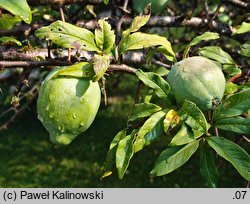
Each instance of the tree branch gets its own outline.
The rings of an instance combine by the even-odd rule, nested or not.
[[[150,27],[184,27],[182,26],[191,27],[195,27],[200,28],[208,26],[209,20],[205,18],[193,17],[189,19],[185,19],[184,20],[182,16],[152,16],[149,20],[145,26]],[[216,31],[217,32],[228,36],[232,34],[232,27],[226,24],[213,20],[211,23],[212,27],[211,29]],[[88,29],[92,30],[96,28],[97,24],[96,20],[84,21],[86,20],[81,20],[77,21],[76,25],[80,27],[84,27]],[[123,19],[123,26],[128,27],[131,23],[133,19],[134,18],[127,17]]]
[[[74,64],[68,61],[62,61],[50,59],[51,60],[35,61],[0,61],[0,69],[11,68],[21,67],[26,68],[34,68],[44,66],[66,66]],[[126,72],[131,74],[135,74],[136,70],[136,69],[127,65],[123,64],[119,65],[113,64],[111,64],[108,69],[108,72]]]
[[[237,6],[242,8],[249,9],[250,9],[250,3],[249,2],[245,2],[238,0],[224,0],[221,2],[225,3],[229,3],[229,4]]]
[[[22,58],[22,61],[36,61],[40,58],[46,59],[48,56],[48,50],[44,48],[38,49],[25,50],[18,48],[15,49],[2,46],[0,46],[0,60],[7,61],[18,61]],[[129,63],[140,63],[145,61],[143,52],[138,51],[134,51],[132,52],[126,52],[124,55],[124,62]],[[57,49],[53,49],[50,51],[51,55],[51,58],[58,61],[66,61],[66,60],[68,56],[68,50],[66,49],[59,48]],[[94,53],[81,50],[71,49],[71,55],[74,60],[75,55],[80,60],[84,59],[88,61],[92,60],[93,59]]]
[[[132,74],[136,75],[135,74],[137,69],[134,68],[124,64],[118,65],[114,64],[111,64],[108,69],[108,72],[115,72],[113,71],[118,72],[126,72]]]

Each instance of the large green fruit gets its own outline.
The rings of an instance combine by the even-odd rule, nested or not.
[[[38,117],[42,123],[49,133],[51,141],[58,144],[69,144],[75,137],[89,128],[93,121],[97,113],[100,103],[100,90],[98,82],[93,82],[89,80],[83,78],[79,78],[63,76],[52,77],[58,71],[55,71],[48,75],[42,84],[40,89],[38,98],[37,107]]]
[[[140,13],[141,13],[148,4],[151,3],[152,13],[154,14],[161,11],[165,8],[167,3],[168,3],[169,0],[133,0],[133,8],[135,12]]]
[[[167,80],[170,85],[175,96],[176,100],[179,105],[182,105],[185,99],[189,100],[197,104],[197,105],[201,110],[206,111],[213,109],[213,105],[220,102],[223,96],[225,89],[226,84],[224,75],[220,68],[212,61],[206,58],[197,56],[188,58],[176,63],[171,69],[167,77]]]

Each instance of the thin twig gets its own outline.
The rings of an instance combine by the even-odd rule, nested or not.
[[[141,92],[143,84],[140,80],[138,83],[138,84],[135,97],[134,100],[134,105],[138,103],[140,99],[141,95]]]
[[[243,136],[244,141],[245,139],[250,145],[250,139],[245,136]]]
[[[4,117],[3,116],[11,111],[14,111],[14,113],[5,123],[0,126],[0,131],[5,130],[8,128],[9,124],[13,122],[16,118],[19,115],[29,106],[34,99],[35,97],[38,93],[39,85],[41,82],[40,80],[37,84],[37,85],[33,86],[32,89],[31,89],[27,92],[21,97],[20,96],[20,101],[27,97],[28,96],[32,95],[32,98],[24,105],[19,109],[12,107],[3,112],[0,116],[0,117]]]
[[[107,105],[107,100],[106,85],[106,81],[105,77],[102,77],[101,80],[102,87],[101,90],[104,97],[104,103],[106,107]]]

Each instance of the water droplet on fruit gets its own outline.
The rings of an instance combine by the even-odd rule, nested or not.
[[[50,110],[49,109],[49,105],[46,106],[46,111]]]
[[[54,114],[53,113],[49,113],[49,117],[52,118],[53,118]]]
[[[73,113],[73,118],[76,119],[76,115],[77,114]]]
[[[84,126],[84,122],[82,122],[81,121],[80,126]]]

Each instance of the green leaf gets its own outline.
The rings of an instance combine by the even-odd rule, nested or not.
[[[203,113],[196,105],[196,104],[190,101],[186,100],[185,100],[178,112],[178,115],[180,115],[181,119],[182,120],[189,125],[192,129],[201,131],[203,133],[207,133],[209,126]]]
[[[104,4],[106,4],[106,6],[109,2],[109,0],[103,0]]]
[[[57,20],[59,21],[54,22],[48,26],[40,28],[41,29],[36,30],[35,35],[40,38],[50,40],[54,43],[62,47],[67,48],[73,48],[80,49],[88,51],[100,51],[97,47],[94,40],[94,34],[90,31],[84,28],[81,28],[73,25],[69,23],[64,22]]]
[[[178,115],[176,110],[172,109],[168,111],[164,119],[163,124],[164,128],[164,132],[167,134],[169,129],[173,128],[174,127],[179,123],[180,119],[179,115]]]
[[[169,146],[174,146],[183,145],[189,143],[193,141],[197,138],[201,136],[203,133],[194,130],[194,131],[188,126],[184,123],[183,123],[181,128],[173,138],[169,144]]]
[[[121,140],[119,141],[116,153],[116,165],[118,172],[119,178],[122,179],[126,170],[128,167],[131,159],[134,153],[133,145],[133,141],[137,130],[135,130],[129,135],[128,135]]]
[[[234,132],[240,134],[250,134],[250,118],[236,117],[228,117],[230,118],[226,118],[218,120],[215,124],[215,126],[221,129],[228,131]]]
[[[27,23],[30,24],[32,20],[32,15],[31,10],[26,0],[0,0],[0,7],[1,7],[7,10],[14,15],[16,15],[18,16]]]
[[[12,29],[17,23],[21,22],[21,18],[17,16],[13,16],[9,14],[2,14],[0,18],[0,29],[7,30]]]
[[[239,86],[238,85],[232,82],[227,82],[226,85],[225,94],[232,94],[236,92],[237,90],[238,92]]]
[[[234,60],[232,58],[228,53],[223,50],[218,46],[208,46],[206,47],[200,48],[199,51],[201,55],[214,60],[220,62],[222,64],[235,64]]]
[[[166,98],[170,90],[170,86],[169,85],[163,78],[156,74],[152,72],[143,72],[143,71],[139,69],[136,73],[137,77],[147,86],[153,89],[154,89],[155,94],[160,98]]]
[[[224,64],[223,67],[223,71],[227,73],[229,76],[233,76],[239,74],[243,73],[242,72],[241,69],[237,68],[238,67],[234,64]]]
[[[206,182],[207,186],[215,188],[217,184],[218,176],[218,170],[215,164],[213,156],[207,144],[208,143],[205,143],[201,145],[200,158],[200,169],[201,175]]]
[[[146,6],[143,13],[141,13],[141,15],[135,17],[132,22],[129,28],[123,31],[122,36],[123,34],[123,38],[124,37],[128,35],[131,35],[129,34],[137,31],[148,22],[149,18],[150,19],[151,8],[148,4],[148,6]]]
[[[234,94],[230,96],[226,99],[217,107],[216,107],[213,115],[213,119],[216,121],[228,117],[238,116],[250,109],[250,89],[246,89],[246,90]]]
[[[171,56],[175,58],[175,55],[172,49],[170,42],[164,37],[157,35],[153,34],[149,34],[138,32],[136,32],[121,39],[119,46],[119,53],[122,54],[127,51],[130,50],[135,50],[147,48],[155,46],[160,46],[165,49],[166,52]]]
[[[106,19],[100,19],[98,22],[99,27],[95,29],[95,40],[97,47],[105,53],[110,53],[112,48],[114,47],[115,40],[115,36],[114,32],[111,27],[111,26],[107,21]]]
[[[135,105],[132,110],[129,118],[129,121],[133,121],[138,119],[141,118],[147,117],[158,111],[160,111],[162,108],[159,106],[155,104],[151,103],[138,103],[140,104],[135,104]]]
[[[250,157],[246,151],[239,146],[233,142],[222,137],[209,137],[206,139],[208,143],[217,153],[219,155],[231,163],[236,169],[240,174],[243,177],[247,180],[250,181]]]
[[[0,37],[0,42],[4,43],[5,44],[15,44],[19,46],[22,46],[22,43],[14,38],[15,37],[11,37],[3,36],[4,37]]]
[[[250,41],[247,42],[241,46],[241,50],[238,52],[242,55],[248,57],[250,57]]]
[[[202,41],[205,41],[212,40],[220,38],[219,34],[218,33],[210,32],[206,32],[201,35],[194,38],[186,47],[184,51],[184,57],[185,59],[191,47],[198,44]]]
[[[127,129],[125,128],[117,133],[117,134],[112,141],[110,145],[109,150],[107,154],[106,159],[103,165],[101,171],[102,169],[103,174],[101,178],[102,179],[112,174],[112,170],[114,165],[115,165],[116,157],[116,153],[118,145],[118,144],[122,139],[126,137]]]
[[[61,68],[55,73],[57,74],[53,75],[53,78],[59,76],[59,75],[64,76],[70,76],[79,78],[84,77],[82,78],[87,78],[91,79],[94,76],[93,65],[87,62],[82,62],[69,66]]]
[[[240,26],[240,27],[235,30],[237,31],[234,31],[232,35],[241,34],[245,33],[250,32],[250,23],[243,22]]]
[[[150,144],[163,133],[163,121],[167,110],[163,110],[154,114],[148,119],[146,121],[140,129],[134,143],[135,152],[137,152],[143,149],[145,146]]]
[[[110,64],[110,56],[108,55],[94,55],[94,65],[93,69],[94,67],[95,77],[94,75],[93,81],[97,81],[104,75],[108,68]]]
[[[161,176],[169,173],[175,170],[184,164],[185,164],[198,148],[199,146],[199,141],[196,140],[183,146],[175,146],[169,147],[161,153],[154,166],[153,170],[151,171],[151,175],[156,176]]]

